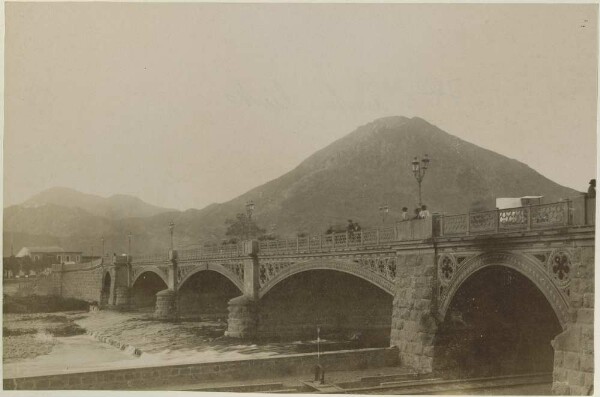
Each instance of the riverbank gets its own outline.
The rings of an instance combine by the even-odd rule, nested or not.
[[[100,371],[90,370],[44,376],[27,376],[16,378],[4,377],[5,388],[9,390],[31,390],[94,389],[105,390],[109,389],[134,390],[162,387],[173,387],[177,385],[201,382],[226,381],[244,381],[261,378],[293,375],[308,376],[314,372],[315,365],[319,363],[330,371],[351,370],[385,367],[397,365],[398,357],[398,348],[376,348],[368,349],[320,353],[294,354],[263,358],[248,358],[240,360],[221,362],[187,363],[187,364],[124,368]]]
[[[68,313],[63,313],[49,314],[45,313],[29,314],[16,314],[6,313],[3,317],[3,360],[5,364],[14,361],[34,358],[41,355],[49,354],[56,344],[56,337],[66,337],[85,334],[85,330],[74,322],[81,317],[84,312],[72,312]]]

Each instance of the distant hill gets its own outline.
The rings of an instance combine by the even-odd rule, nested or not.
[[[412,211],[418,203],[418,188],[410,167],[413,157],[427,153],[432,161],[423,183],[423,201],[432,212],[465,213],[470,209],[495,208],[495,197],[517,197],[527,195],[543,195],[546,202],[577,195],[576,191],[556,184],[522,163],[464,141],[419,118],[386,117],[364,125],[309,157],[293,170],[226,203],[211,205],[201,210],[171,211],[154,207],[128,196],[117,196],[99,201],[95,198],[73,195],[67,200],[53,201],[54,193],[44,192],[20,206],[5,209],[4,230],[40,236],[57,236],[65,246],[79,246],[84,250],[104,235],[112,250],[125,251],[128,231],[134,234],[133,253],[163,250],[168,247],[168,223],[173,219],[176,224],[175,239],[178,246],[183,247],[205,240],[222,240],[225,229],[224,221],[243,211],[246,200],[253,200],[256,206],[254,216],[261,226],[280,235],[294,235],[299,232],[318,233],[333,224],[345,224],[348,218],[357,221],[363,226],[374,226],[381,223],[378,207],[384,203],[392,207],[388,219],[397,217],[403,205]],[[115,197],[126,197],[127,205],[107,205]],[[39,203],[56,205],[39,208]],[[7,234],[3,245],[7,249]]]
[[[118,194],[106,198],[95,195],[82,193],[73,189],[62,187],[55,187],[46,190],[34,196],[20,206],[27,208],[37,208],[49,204],[81,209],[88,212],[93,215],[114,219],[133,217],[146,217],[173,210],[155,206],[147,203],[136,197],[127,195]]]

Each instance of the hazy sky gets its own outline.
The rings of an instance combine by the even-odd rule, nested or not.
[[[393,115],[418,116],[463,139],[524,162],[556,182],[584,191],[596,170],[597,5],[434,5],[216,4],[6,3],[4,189],[5,206],[17,203],[48,187],[65,186],[105,196],[117,193],[133,194],[153,204],[183,209],[225,201],[290,170],[315,151],[376,118]]]

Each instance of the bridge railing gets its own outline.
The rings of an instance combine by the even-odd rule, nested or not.
[[[231,258],[241,256],[243,251],[242,243],[232,243],[228,244],[209,246],[194,249],[182,250],[178,250],[178,258],[180,261],[193,260],[198,260],[211,258]]]
[[[422,240],[434,237],[476,235],[513,231],[532,230],[577,224],[582,225],[594,224],[595,200],[583,196],[572,199],[553,203],[462,214],[438,215],[429,218],[408,220],[379,228],[328,234],[301,236],[292,239],[270,240],[262,240],[258,242],[260,255],[272,255],[339,251],[360,247],[378,246],[393,242]],[[181,250],[177,252],[179,261],[241,257],[245,254],[242,243],[234,243],[208,246],[199,249]],[[168,260],[168,254],[133,257],[133,263],[163,262]]]
[[[464,235],[494,233],[515,230],[531,230],[572,224],[572,210],[570,200],[559,202],[496,210],[454,215],[439,215],[436,220],[436,236]]]
[[[402,222],[406,227],[407,232],[402,233],[399,225],[390,226],[373,229],[367,229],[356,231],[348,231],[344,232],[318,235],[300,236],[295,239],[287,240],[269,240],[259,241],[259,253],[269,255],[289,253],[301,253],[322,252],[347,249],[357,247],[379,245],[383,243],[398,241],[399,237],[408,237],[405,239],[410,239],[414,236],[419,235],[415,238],[426,238],[431,237],[431,219],[422,219]],[[429,225],[429,227],[423,227],[415,228],[414,225]]]
[[[169,260],[168,253],[162,253],[160,254],[137,255],[132,256],[131,259],[131,263],[133,264],[144,263],[151,263],[164,262]]]

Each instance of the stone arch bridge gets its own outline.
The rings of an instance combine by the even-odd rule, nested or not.
[[[453,299],[466,281],[486,268],[501,267],[510,269],[525,277],[539,290],[553,311],[563,332],[553,339],[554,356],[554,391],[565,394],[586,394],[592,385],[593,371],[593,344],[595,201],[582,196],[573,200],[541,205],[458,215],[437,215],[432,218],[406,221],[382,228],[358,232],[311,236],[279,241],[251,241],[196,250],[170,251],[164,254],[141,257],[122,256],[107,258],[77,269],[57,266],[52,274],[62,295],[79,295],[67,286],[87,278],[96,287],[86,289],[85,298],[98,301],[105,306],[128,310],[132,288],[140,278],[151,273],[161,279],[165,288],[156,294],[156,317],[168,320],[178,317],[177,296],[182,286],[197,273],[207,271],[217,272],[230,281],[239,291],[239,296],[229,301],[228,336],[251,339],[260,335],[256,309],[274,287],[297,274],[314,270],[325,270],[347,274],[362,279],[388,294],[392,300],[390,342],[399,348],[401,363],[420,372],[431,371],[435,353],[434,342],[438,327],[448,315]]]

